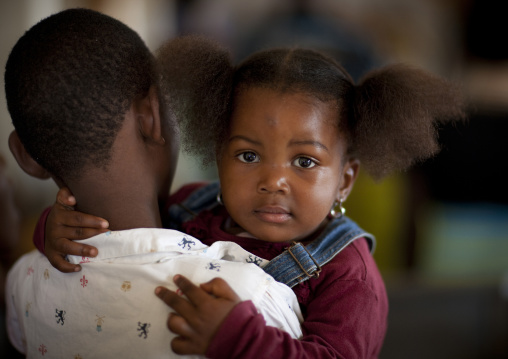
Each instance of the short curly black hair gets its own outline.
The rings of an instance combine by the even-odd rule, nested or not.
[[[348,155],[358,158],[369,174],[377,181],[392,172],[406,169],[414,163],[431,157],[439,150],[438,139],[438,128],[441,123],[463,119],[465,115],[465,101],[458,87],[450,82],[419,69],[401,64],[392,65],[370,72],[356,85],[344,68],[331,57],[311,49],[289,48],[270,49],[255,53],[235,67],[231,65],[225,49],[207,39],[191,36],[170,41],[158,55],[158,60],[166,74],[164,81],[174,87],[185,88],[184,94],[177,102],[191,104],[177,117],[185,137],[184,148],[193,154],[203,157],[205,163],[209,163],[227,137],[230,125],[230,114],[235,105],[235,98],[245,90],[254,87],[268,88],[285,93],[304,93],[326,102],[330,102],[339,108],[337,125],[348,141]]]
[[[100,167],[106,167],[111,156],[111,148],[117,134],[123,123],[124,116],[133,99],[138,96],[147,94],[151,85],[156,81],[155,61],[153,56],[137,33],[116,19],[89,9],[69,9],[45,18],[27,31],[16,43],[9,56],[5,70],[5,89],[8,108],[15,128],[28,153],[43,167],[59,178],[76,177],[87,163]]]

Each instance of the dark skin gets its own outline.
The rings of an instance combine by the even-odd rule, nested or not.
[[[224,280],[217,278],[197,286],[181,275],[177,275],[172,279],[188,300],[173,291],[161,286],[155,289],[155,294],[177,312],[169,315],[167,323],[169,330],[178,335],[171,343],[172,350],[178,354],[192,354],[205,355],[208,347],[213,337],[229,313],[241,300],[238,296]]]
[[[82,240],[104,232],[108,231],[109,224],[105,219],[90,215],[82,216],[80,212],[75,212],[76,199],[66,187],[58,191],[56,201],[51,210],[47,218],[45,229],[45,254],[52,266],[64,273],[81,271],[81,266],[72,264],[65,260],[65,256],[69,254],[87,257],[96,257],[99,250],[95,247],[75,242],[73,240]]]
[[[176,157],[178,141],[166,121],[161,119],[157,89],[152,87],[146,97],[136,99],[127,113],[124,127],[115,141],[116,151],[119,158],[111,163],[107,172],[93,168],[87,171],[87,176],[81,176],[80,180],[64,182],[52,176],[61,189],[57,196],[57,200],[47,219],[45,251],[47,258],[54,267],[63,272],[75,272],[80,270],[81,266],[68,263],[65,259],[67,254],[92,257],[99,253],[96,248],[71,241],[88,238],[111,229],[115,230],[119,229],[161,227],[161,221],[158,205],[158,198],[168,193],[176,165]],[[9,139],[11,150],[23,164],[25,172],[37,178],[49,178],[48,174],[31,158],[26,158],[24,149],[17,136],[14,132]],[[83,212],[94,213],[99,217],[89,215],[85,216],[73,209]],[[166,143],[165,138],[172,140]]]
[[[125,115],[124,123],[113,144],[112,157],[106,168],[89,165],[76,177],[60,178],[48,172],[29,156],[16,132],[12,132],[9,138],[9,146],[20,167],[28,174],[37,178],[52,178],[59,187],[69,187],[75,197],[76,209],[82,212],[92,212],[102,218],[108,218],[109,228],[113,230],[121,230],[135,228],[161,228],[161,221],[158,205],[158,195],[168,192],[175,170],[178,139],[172,139],[173,133],[167,120],[161,120],[157,91],[153,86],[146,96],[135,99]],[[62,238],[61,234],[55,238]]]

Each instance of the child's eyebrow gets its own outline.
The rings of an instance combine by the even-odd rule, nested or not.
[[[318,141],[310,140],[294,140],[290,141],[289,146],[294,146],[309,145],[320,148],[328,152],[329,152],[329,150],[325,145]],[[258,141],[252,139],[246,136],[242,135],[236,135],[229,138],[228,142],[238,141],[242,140],[250,143],[254,145],[262,146],[262,143]]]
[[[329,150],[325,145],[318,141],[310,140],[293,140],[288,144],[291,146],[307,145],[311,145],[325,150],[325,151],[329,152]]]
[[[257,141],[254,140],[242,135],[237,135],[230,137],[228,141],[231,142],[239,140],[242,140],[248,142],[252,144],[261,146],[262,145],[261,142]]]

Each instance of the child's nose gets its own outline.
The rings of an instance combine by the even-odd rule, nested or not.
[[[284,166],[276,166],[265,166],[260,172],[260,176],[258,184],[258,192],[263,193],[278,193],[285,194],[289,193],[288,175],[287,170]]]

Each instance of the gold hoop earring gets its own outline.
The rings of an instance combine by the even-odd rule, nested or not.
[[[334,218],[340,218],[345,214],[346,210],[343,206],[342,207],[343,201],[341,197],[339,200],[335,200],[330,211],[330,215]]]

